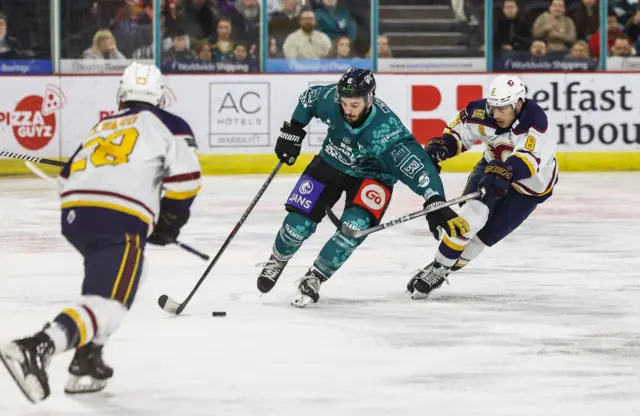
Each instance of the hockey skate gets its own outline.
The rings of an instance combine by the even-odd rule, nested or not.
[[[45,399],[50,395],[50,389],[47,372],[46,371],[49,364],[55,348],[53,342],[44,332],[40,332],[33,336],[20,339],[12,342],[6,346],[0,349],[0,359],[3,363],[24,395],[34,404]]]
[[[113,369],[104,363],[102,359],[102,346],[90,343],[82,347],[77,348],[69,369],[70,376],[64,389],[65,393],[70,394],[92,393],[103,390],[107,385],[108,381],[113,375]]]
[[[291,304],[293,307],[303,308],[312,302],[317,303],[319,299],[319,292],[321,284],[327,279],[316,271],[311,268],[299,282],[298,289],[298,295]]]
[[[412,295],[412,299],[423,299],[428,297],[430,293],[441,286],[446,281],[448,285],[447,277],[451,271],[451,268],[443,265],[436,261],[434,261],[410,279],[407,285],[407,289]]]
[[[288,261],[279,260],[273,253],[269,260],[263,265],[263,269],[260,274],[257,280],[257,285],[258,289],[262,294],[267,293],[274,287],[276,283],[283,271],[288,262]]]

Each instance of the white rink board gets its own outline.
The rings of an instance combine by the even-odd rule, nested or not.
[[[334,229],[325,221],[295,257],[272,292],[260,299],[254,283],[260,269],[253,265],[268,258],[274,238],[285,214],[283,204],[297,177],[277,177],[181,318],[168,317],[155,302],[164,293],[182,301],[207,264],[174,247],[148,249],[146,268],[147,279],[126,322],[105,348],[106,360],[115,367],[115,376],[106,391],[92,397],[69,398],[61,394],[71,353],[56,358],[51,368],[52,398],[37,407],[25,401],[4,371],[0,371],[0,415],[15,416],[150,416],[272,415],[283,416],[374,416],[434,414],[445,416],[545,416],[550,415],[637,416],[640,405],[640,322],[637,241],[640,230],[638,174],[563,174],[553,196],[513,235],[485,253],[426,302],[411,302],[402,291],[412,272],[428,263],[437,244],[426,232],[426,223],[420,219],[371,236],[323,289],[319,305],[302,311],[288,306],[295,292],[295,280],[302,276]],[[57,194],[43,180],[0,180],[0,265],[0,325],[3,341],[36,331],[70,302],[77,301],[83,261],[60,236]],[[208,177],[180,239],[214,255],[265,178],[261,177]],[[386,219],[396,218],[422,203],[404,187],[398,185]],[[458,193],[467,176],[448,174],[443,177],[450,197]],[[211,318],[213,310],[228,311],[227,318]]]
[[[290,119],[300,94],[310,85],[330,83],[338,80],[336,75],[176,75],[167,77],[172,97],[169,109],[184,117],[193,127],[202,154],[269,154],[283,121]],[[0,148],[24,152],[34,155],[68,157],[99,118],[116,108],[117,76],[98,75],[58,77],[0,77],[0,112],[7,117],[0,118]],[[529,88],[529,97],[535,98],[549,113],[551,136],[557,139],[559,152],[636,152],[640,150],[640,124],[634,119],[640,108],[640,95],[634,74],[522,74],[522,79]],[[437,74],[423,75],[377,74],[378,94],[410,129],[419,119],[451,120],[459,109],[456,91],[462,87],[478,87],[485,95],[493,74],[469,74],[455,75]],[[15,119],[20,104],[29,95],[44,96],[48,85],[56,86],[65,98],[64,105],[54,113],[56,128],[53,138],[42,148],[28,149],[20,144],[12,127],[30,129],[43,125],[37,118],[38,109],[30,109],[23,118]],[[438,105],[426,111],[416,107],[415,87],[429,86],[441,96]],[[307,142],[304,151],[315,152],[324,127],[314,123],[314,140]],[[6,119],[13,114],[14,121],[7,123]]]

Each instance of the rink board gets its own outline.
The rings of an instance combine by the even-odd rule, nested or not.
[[[267,173],[276,162],[272,153],[282,122],[289,119],[300,98],[312,103],[317,97],[301,94],[310,86],[335,82],[338,76],[317,74],[217,75],[172,75],[167,77],[168,110],[182,116],[191,126],[201,154],[204,173],[211,174]],[[537,101],[549,116],[548,136],[557,141],[560,169],[564,171],[640,170],[640,126],[634,118],[640,108],[640,95],[635,90],[634,74],[601,73],[559,74],[523,73],[521,77],[528,87],[528,97]],[[114,112],[119,76],[98,75],[94,76],[64,76],[0,77],[0,149],[35,156],[66,160],[98,120]],[[377,74],[377,94],[398,116],[421,143],[441,133],[443,128],[469,101],[484,97],[494,74],[460,74]],[[283,173],[300,172],[313,155],[319,152],[328,127],[320,120],[314,119],[307,127],[308,134],[302,149],[303,154],[296,166],[283,168]],[[482,146],[475,146],[466,153],[445,163],[445,171],[468,171],[481,156]],[[1,159],[0,174],[18,174],[27,172],[22,163]]]

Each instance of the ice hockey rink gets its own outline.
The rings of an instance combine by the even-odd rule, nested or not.
[[[294,258],[272,292],[260,298],[256,288],[257,264],[268,259],[273,240],[285,214],[283,205],[298,176],[286,175],[276,179],[182,316],[170,317],[156,305],[162,293],[182,302],[208,264],[176,247],[147,249],[146,280],[124,325],[105,348],[105,358],[115,369],[115,376],[105,391],[92,396],[66,397],[62,391],[72,353],[56,356],[50,369],[52,396],[37,407],[27,402],[2,367],[0,371],[0,416],[116,415],[121,416],[190,415],[251,416],[283,415],[334,416],[422,415],[453,416],[640,415],[640,173],[561,174],[555,193],[518,231],[456,275],[427,301],[411,301],[403,289],[414,271],[430,263],[438,243],[428,235],[426,221],[419,219],[372,235],[333,278],[322,287],[320,303],[300,310],[289,305],[296,291],[295,281],[302,277],[333,230],[327,220]],[[3,342],[35,331],[78,296],[83,262],[60,235],[57,192],[41,179],[0,179],[0,336]],[[180,239],[212,255],[218,250],[267,175],[239,177],[208,177]],[[386,220],[422,207],[419,199],[398,183]],[[458,195],[467,176],[461,174],[444,174],[449,199]],[[211,311],[227,311],[227,318],[212,318]]]

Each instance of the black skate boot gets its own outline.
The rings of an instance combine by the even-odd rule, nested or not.
[[[36,403],[45,399],[50,395],[50,389],[48,380],[48,376],[46,371],[55,349],[53,342],[48,335],[43,332],[39,332],[35,336],[20,339],[12,342],[6,346],[0,349],[0,358],[18,386],[24,394],[32,403]]]
[[[317,303],[319,299],[319,295],[320,285],[327,280],[325,277],[315,270],[310,269],[300,281],[298,287],[298,294],[295,300],[292,302],[292,306],[303,308],[312,302]]]
[[[428,297],[432,291],[439,288],[447,280],[447,277],[451,271],[451,268],[443,265],[436,261],[434,261],[414,276],[409,282],[406,289],[412,294],[412,299],[422,299]]]
[[[262,293],[267,293],[274,287],[276,283],[283,271],[288,262],[289,261],[283,260],[279,260],[273,253],[269,260],[263,265],[263,269],[260,274],[257,280],[257,284],[258,290]]]
[[[77,349],[68,370],[69,370],[70,376],[64,390],[68,394],[76,394],[97,392],[103,390],[106,386],[109,378],[113,377],[113,369],[104,363],[102,359],[102,346],[91,343]]]

